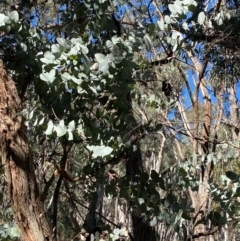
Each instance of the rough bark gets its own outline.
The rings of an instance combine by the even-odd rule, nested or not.
[[[208,58],[209,57],[205,56],[205,60],[201,66],[198,59],[192,55],[192,54],[189,50],[187,53],[191,60],[197,72],[198,80],[196,84],[194,100],[193,108],[194,110],[194,123],[195,121],[194,134],[195,142],[193,146],[194,152],[198,154],[199,149],[198,144],[201,146],[201,152],[205,157],[205,161],[201,165],[201,173],[200,177],[199,188],[197,192],[193,192],[189,187],[189,192],[191,197],[193,206],[195,210],[195,214],[196,222],[200,220],[202,211],[206,215],[207,210],[207,206],[209,202],[208,192],[206,191],[210,176],[212,175],[213,169],[213,165],[207,163],[206,157],[209,153],[210,144],[211,115],[211,99],[208,92],[207,86],[207,82],[204,77],[208,63]],[[204,116],[203,125],[202,136],[203,142],[202,140],[200,144],[196,138],[200,135],[199,128],[199,100],[198,95],[199,89],[201,92],[203,97],[204,103]],[[206,232],[206,227],[204,223],[201,223],[194,227],[192,239],[194,238],[195,240],[202,241],[206,239],[206,236],[211,236],[210,232]],[[203,236],[202,234],[207,234]]]
[[[229,97],[230,113],[230,124],[232,131],[232,139],[236,142],[238,142],[239,139],[238,138],[239,133],[238,126],[238,118],[239,114],[238,101],[236,95],[236,86],[230,86],[228,90]]]
[[[27,135],[24,129],[23,121],[21,115],[21,102],[17,90],[13,81],[4,69],[2,61],[0,61],[0,143],[3,163],[8,184],[9,196],[16,221],[20,230],[21,240],[26,241],[38,241],[55,240],[52,236],[53,232],[51,226],[48,221],[45,214],[43,205],[40,200],[40,195],[33,168],[33,163],[31,153],[27,141]]]

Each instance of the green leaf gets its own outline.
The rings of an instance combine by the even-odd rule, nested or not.
[[[229,178],[228,179],[226,175],[220,175],[220,180],[222,184],[222,185],[226,186],[229,185],[229,184],[231,181]]]
[[[177,217],[176,215],[176,220],[180,220],[182,216],[183,212],[183,209],[180,209],[178,212]]]
[[[72,121],[68,124],[68,130],[73,131],[75,130],[75,121],[74,120]]]
[[[39,125],[42,125],[44,123],[45,117],[44,117],[39,121]]]
[[[229,12],[227,12],[225,16],[226,18],[226,19],[230,20],[231,18],[231,16]]]
[[[104,61],[106,56],[100,53],[96,53],[98,54],[95,54],[95,55],[96,60],[99,64],[103,59]]]
[[[99,69],[100,71],[105,73],[109,68],[109,62],[111,62],[111,60],[104,55],[100,53],[98,53],[96,54],[95,55],[96,60],[99,64]]]
[[[24,43],[20,43],[20,45],[23,51],[26,52],[27,50],[27,45]]]
[[[106,42],[106,46],[108,49],[112,49],[113,45],[114,46],[112,42],[113,41],[107,40]]]
[[[30,113],[28,118],[30,121],[33,117],[34,113],[34,108]]]
[[[168,198],[165,198],[164,201],[164,205],[166,208],[170,207],[170,204],[172,203],[170,203]]]
[[[150,226],[152,226],[152,227],[156,225],[157,224],[157,220],[158,221],[156,216],[154,216],[150,222]]]
[[[142,5],[141,7],[140,5],[140,11],[143,15],[144,14],[148,11],[148,7],[146,5]]]
[[[68,139],[69,141],[73,140],[73,135],[72,131],[68,130],[67,129],[68,135]]]
[[[89,149],[92,153],[93,158],[99,157],[103,157],[108,155],[112,153],[111,152],[114,150],[112,148],[104,145],[100,146],[93,146],[87,145],[87,149]]]
[[[67,41],[67,40],[62,38],[58,38],[56,39],[60,46],[61,46],[65,49],[71,48],[70,47],[70,46]]]
[[[64,123],[64,120],[62,120],[60,121],[58,126],[54,126],[54,130],[57,132],[57,136],[60,137],[66,134],[67,130],[67,128]]]
[[[172,50],[174,52],[177,50],[178,46],[178,44],[176,42]]]
[[[211,221],[214,226],[219,226],[219,222],[222,217],[220,213],[217,211],[212,211],[209,215]]]
[[[166,190],[165,184],[164,183],[164,179],[161,177],[159,177],[159,185],[161,189]]]
[[[226,171],[226,175],[229,179],[233,181],[237,179],[238,175],[234,172],[230,171]]]
[[[150,200],[154,205],[158,203],[160,199],[159,195],[154,195],[156,194],[152,195],[151,194]]]
[[[158,131],[162,129],[163,125],[161,124],[157,124],[154,129],[154,131]]]
[[[228,148],[228,144],[226,143],[224,144],[223,144],[220,146],[224,149],[227,149]]]
[[[45,58],[51,61],[55,59],[55,56],[50,52],[48,51],[44,53],[44,58]]]
[[[177,39],[179,35],[174,31],[172,34],[171,39],[176,40]]]
[[[20,22],[19,21],[19,15],[17,11],[15,10],[10,13],[10,18],[16,23]]]
[[[152,44],[151,40],[148,35],[145,35],[144,38],[144,40],[147,51],[151,51],[152,49]]]
[[[15,237],[19,237],[20,235],[20,233],[18,227],[14,226],[16,227],[12,227],[9,229],[9,233],[8,233],[10,237],[14,238]]]
[[[8,22],[9,22],[9,17],[8,17],[5,15],[1,13],[0,14],[0,26],[5,26],[5,23]]]
[[[187,174],[187,173],[185,169],[184,168],[180,168],[179,171],[179,173],[184,175],[185,177]]]
[[[222,14],[220,11],[220,14],[219,12],[215,18],[216,21],[219,26],[223,24],[223,21]]]
[[[170,206],[173,202],[173,196],[170,192],[165,198],[164,202],[164,206],[166,207],[170,207]]]
[[[204,12],[200,12],[198,16],[198,22],[200,25],[204,25],[203,24],[205,20],[205,16],[206,17]]]
[[[85,71],[88,73],[92,64],[91,60],[89,59],[87,55],[83,54],[83,61],[84,59],[83,64],[85,68]]]
[[[53,44],[51,47],[52,53],[59,53],[60,51],[60,49],[58,45],[57,44]]]
[[[138,202],[140,205],[146,202],[145,201],[143,198],[142,198],[138,198]]]
[[[158,183],[159,181],[159,174],[154,170],[152,170],[151,173],[151,179],[152,179],[154,183]]]
[[[49,72],[47,72],[40,74],[40,79],[44,81],[49,83],[53,83],[53,82],[55,79],[55,73],[56,73],[55,69],[53,69]]]
[[[188,10],[193,13],[194,12],[196,11],[197,7],[196,8],[197,4],[194,0],[195,4],[194,4],[188,6]]]
[[[190,220],[189,221],[192,219],[189,214],[185,211],[182,213],[182,218],[186,220]]]
[[[119,228],[117,228],[113,230],[114,235],[119,236],[120,232],[121,232]]]
[[[217,154],[217,159],[220,160],[222,159],[222,154],[223,153],[219,152]]]
[[[159,29],[159,31],[165,30],[164,29],[164,21],[161,19],[157,21],[157,25]]]
[[[166,24],[171,24],[171,18],[167,15],[165,15],[164,19]]]
[[[71,76],[72,82],[73,80],[76,84],[80,85],[82,83],[82,79],[80,78],[76,78],[75,76]]]
[[[61,76],[61,77],[64,82],[70,80],[71,78],[70,74],[68,72],[64,72]]]
[[[39,59],[44,63],[47,64],[52,64],[55,59],[55,56],[50,52],[48,51],[44,53],[44,58]]]
[[[187,6],[192,5],[197,5],[197,3],[193,0],[183,0],[183,2],[182,0],[183,4]]]
[[[189,30],[188,24],[185,22],[182,24],[183,29],[185,30]]]
[[[154,23],[151,23],[149,26],[149,35],[152,36],[153,36],[155,32],[156,26]]]
[[[84,55],[88,54],[89,51],[87,47],[81,44],[80,43],[81,50]]]
[[[234,193],[234,197],[240,197],[240,187],[238,187],[235,194]]]
[[[124,5],[124,4],[128,3],[128,0],[118,0],[118,1],[120,5]]]
[[[53,123],[51,120],[48,122],[48,126],[46,131],[45,132],[46,135],[51,135],[54,127]]]
[[[173,4],[168,4],[168,7],[174,17],[178,12],[179,11],[178,6],[176,6]]]
[[[77,56],[79,54],[80,48],[77,44],[76,46],[71,47],[70,51],[68,53],[69,56]]]

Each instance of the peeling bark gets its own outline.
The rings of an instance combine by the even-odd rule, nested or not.
[[[20,112],[21,110],[21,102],[17,90],[13,81],[4,69],[2,61],[0,61],[0,144],[2,156],[2,161],[4,165],[6,177],[8,184],[9,196],[16,221],[20,230],[21,240],[26,241],[44,241],[49,240],[56,241],[52,236],[53,232],[51,226],[48,221],[45,214],[43,204],[40,200],[40,195],[33,168],[33,162],[31,153],[27,141],[27,137]]]

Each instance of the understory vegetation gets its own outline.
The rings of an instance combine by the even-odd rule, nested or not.
[[[239,85],[240,51],[240,2],[236,0],[174,0],[127,1],[123,0],[23,0],[17,3],[10,0],[0,2],[0,151],[1,155],[0,170],[0,240],[45,241],[125,240],[137,241],[198,240],[240,240],[239,214],[240,206],[240,130],[239,107],[240,89]]]

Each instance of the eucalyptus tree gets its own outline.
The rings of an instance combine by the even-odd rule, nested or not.
[[[173,239],[173,232],[178,233],[179,239],[190,240],[194,239],[205,240],[206,236],[212,235],[229,222],[237,219],[239,189],[238,184],[239,176],[231,170],[221,177],[222,185],[213,178],[214,169],[222,160],[229,161],[238,157],[238,121],[236,91],[237,71],[228,71],[237,67],[239,34],[236,30],[239,19],[237,2],[212,1],[200,2],[189,0],[170,2],[151,1],[145,5],[138,2],[92,1],[31,2],[23,1],[19,9],[0,14],[1,45],[3,61],[1,65],[1,96],[0,100],[1,114],[1,139],[2,161],[6,177],[12,207],[22,240],[66,240],[65,233],[75,238],[87,235],[82,226],[88,232],[101,225],[103,230],[116,229],[109,235],[108,231],[100,235],[102,239],[161,240]],[[156,159],[144,152],[145,142],[157,136],[160,148],[154,148],[160,156]],[[221,125],[228,125],[233,131],[233,137],[217,136]],[[230,122],[225,119],[226,103],[230,106]],[[186,101],[190,103],[193,117],[186,113]],[[167,156],[167,148],[172,144],[173,154]],[[228,60],[222,73],[222,60]],[[223,75],[232,81],[223,81],[219,78]],[[145,155],[149,157],[151,164],[144,162]],[[69,217],[61,210],[69,210]],[[165,163],[171,158],[171,167]],[[69,233],[62,231],[67,225]],[[214,113],[212,106],[218,106]],[[182,93],[187,93],[185,100]]]

